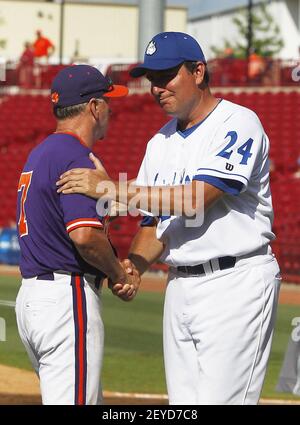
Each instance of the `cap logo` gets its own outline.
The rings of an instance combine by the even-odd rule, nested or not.
[[[58,104],[59,98],[59,94],[56,92],[55,92],[51,94],[51,97],[52,103],[56,104],[57,102]]]
[[[148,45],[146,50],[146,54],[149,55],[153,55],[156,51],[156,49],[157,51],[156,46],[154,41],[151,41]]]

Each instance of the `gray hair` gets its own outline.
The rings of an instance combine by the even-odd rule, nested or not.
[[[76,116],[83,112],[87,106],[88,102],[85,102],[85,103],[63,107],[58,107],[53,109],[53,112],[56,118],[60,120],[63,120],[67,118],[71,118]]]
[[[87,102],[79,104],[66,107],[57,107],[53,109],[53,112],[56,118],[60,120],[63,120],[67,118],[72,118],[77,116],[83,112],[88,104],[88,102]],[[103,102],[106,101],[102,98],[96,98],[97,102]]]

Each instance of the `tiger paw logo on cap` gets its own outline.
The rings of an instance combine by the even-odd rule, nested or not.
[[[151,41],[148,45],[146,50],[146,54],[149,55],[153,55],[156,51],[156,49],[157,51],[156,46],[154,41]]]
[[[56,92],[55,92],[51,94],[51,97],[52,103],[56,103],[54,104],[58,103],[59,99],[59,94]]]

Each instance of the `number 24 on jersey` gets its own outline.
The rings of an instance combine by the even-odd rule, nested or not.
[[[222,151],[221,151],[216,155],[223,157],[229,160],[233,152],[233,149],[229,149],[233,146],[234,146],[237,141],[238,137],[237,133],[234,131],[229,131],[226,136],[225,139],[230,136],[230,140],[229,142]],[[252,145],[254,140],[250,137],[244,144],[237,149],[237,153],[241,155],[242,157],[240,164],[245,165],[247,165],[248,160],[252,155],[251,151]]]

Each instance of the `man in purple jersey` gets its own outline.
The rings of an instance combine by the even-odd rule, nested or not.
[[[57,193],[56,182],[62,173],[74,167],[91,167],[89,155],[95,142],[104,137],[108,123],[110,111],[108,103],[109,98],[127,96],[127,87],[114,85],[95,68],[87,65],[69,66],[59,72],[53,81],[51,93],[54,114],[57,119],[57,129],[30,153],[20,178],[18,190],[17,220],[21,254],[20,268],[23,279],[16,301],[16,310],[19,333],[39,378],[43,404],[99,404],[101,400],[100,373],[102,363],[104,334],[99,299],[99,293],[104,277],[108,276],[113,293],[125,300],[130,300],[135,296],[140,280],[137,270],[130,269],[131,274],[126,273],[128,263],[121,264],[117,258],[104,230],[104,218],[97,215],[96,201],[83,195],[76,194],[66,197]]]

